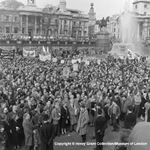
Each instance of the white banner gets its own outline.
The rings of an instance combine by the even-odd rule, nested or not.
[[[73,64],[73,71],[78,71],[78,64]]]
[[[56,63],[57,62],[57,58],[53,58],[52,61]]]
[[[24,49],[23,50],[23,56],[26,57],[35,57],[36,56],[35,51],[36,50],[28,51]]]
[[[61,60],[61,64],[64,64],[66,62],[63,60]]]
[[[39,54],[39,58],[41,61],[45,61],[49,60],[50,62],[51,58],[51,54],[45,55],[43,55]]]

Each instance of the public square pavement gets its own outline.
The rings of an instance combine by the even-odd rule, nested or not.
[[[75,132],[72,133],[68,135],[64,135],[56,138],[55,141],[54,145],[54,150],[92,150],[96,147],[94,145],[95,141],[93,138],[92,140],[94,128],[92,127],[88,127],[87,142],[88,143],[83,146],[76,145],[78,144],[82,144],[81,139],[81,137]],[[120,134],[121,130],[121,128],[119,132],[112,132],[112,128],[110,125],[106,130],[104,139],[104,143],[108,142],[112,143],[115,142],[119,142]],[[115,145],[112,145],[108,146],[104,146],[104,149],[102,150],[114,150]],[[58,144],[67,144],[68,142],[68,146],[58,146]]]
[[[56,139],[54,141],[54,150],[94,150],[95,146],[95,139],[93,139],[94,132],[94,128],[92,127],[88,127],[87,140],[86,144],[85,145],[81,145],[79,144],[83,144],[80,136],[75,132],[69,133],[65,135],[61,135],[60,137],[56,137]],[[120,136],[122,129],[120,126],[120,130],[117,132],[113,132],[112,130],[112,126],[108,125],[108,126],[105,132],[104,143],[110,142],[109,143],[119,142]],[[103,150],[114,150],[115,146],[116,145],[108,145],[104,146]],[[3,149],[0,145],[0,150],[4,150]],[[23,147],[19,150],[24,150],[24,147]],[[120,124],[122,127],[122,122]],[[58,145],[61,144],[63,145]]]

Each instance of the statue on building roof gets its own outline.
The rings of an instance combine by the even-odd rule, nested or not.
[[[20,6],[24,6],[24,4],[15,0],[5,0],[1,2],[0,1],[0,5],[6,8],[12,9],[16,9],[20,7]]]

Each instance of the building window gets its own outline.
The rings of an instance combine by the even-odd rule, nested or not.
[[[65,26],[67,23],[67,21],[65,19],[64,22]]]
[[[22,32],[24,35],[25,31],[25,28],[22,28]]]
[[[79,37],[81,37],[81,31],[78,32]]]
[[[18,21],[18,17],[16,15],[14,18],[15,23],[16,22]]]
[[[144,12],[144,16],[145,15],[148,13]]]
[[[18,33],[18,27],[14,27],[14,33]]]
[[[72,37],[75,38],[76,36],[76,31],[73,31],[72,33]]]
[[[50,28],[48,31],[48,35],[52,35],[52,30]]]
[[[49,24],[51,24],[51,19],[49,17]]]
[[[114,27],[114,32],[116,32],[116,29]]]
[[[9,21],[9,16],[5,16],[5,21],[9,22],[7,21]]]
[[[24,16],[22,16],[22,23],[25,23],[26,21],[26,17]]]
[[[48,23],[49,20],[48,17],[45,17],[44,19],[44,23]]]
[[[79,26],[80,28],[82,24],[80,23],[82,22],[79,22]]]
[[[67,35],[67,30],[65,30],[65,35]]]
[[[37,34],[40,34],[40,30],[38,28],[36,31]]]
[[[6,27],[6,33],[10,33],[10,27]]]
[[[146,5],[145,3],[144,8],[147,8],[147,4]]]
[[[0,33],[2,33],[2,27],[0,27]]]
[[[45,29],[43,29],[43,35],[45,35],[46,31],[45,33]]]
[[[40,18],[37,18],[37,24],[40,25],[41,21],[40,23]]]
[[[135,5],[135,9],[139,8],[137,7],[139,6]]]
[[[57,26],[58,24],[58,20],[56,18],[55,23]]]
[[[76,22],[73,22],[74,27],[76,24]]]
[[[57,36],[57,30],[55,30],[55,36]]]

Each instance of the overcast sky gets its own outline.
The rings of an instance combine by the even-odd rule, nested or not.
[[[96,14],[97,19],[104,17],[111,16],[114,14],[119,13],[122,11],[125,5],[125,1],[130,1],[130,2],[133,0],[66,0],[67,4],[67,8],[79,9],[80,10],[84,11],[85,13],[89,13],[88,12],[90,8],[90,3],[94,3],[94,6]],[[51,4],[57,6],[59,4],[59,0],[35,0],[38,7],[43,7],[47,4]],[[25,5],[27,2],[27,0],[17,0],[23,2]]]

